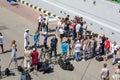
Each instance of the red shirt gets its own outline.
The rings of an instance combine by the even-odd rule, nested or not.
[[[72,23],[71,27],[72,25],[72,29],[74,29],[75,31],[76,23]]]
[[[110,47],[110,42],[111,41],[107,40],[106,39],[104,47],[105,49],[109,49]]]
[[[38,63],[38,52],[37,51],[33,51],[32,54],[32,62],[36,64]]]

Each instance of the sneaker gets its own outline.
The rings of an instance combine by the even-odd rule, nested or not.
[[[74,62],[77,62],[75,59]]]

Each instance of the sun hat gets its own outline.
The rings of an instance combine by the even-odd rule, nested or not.
[[[29,29],[25,29],[25,32],[29,31]]]

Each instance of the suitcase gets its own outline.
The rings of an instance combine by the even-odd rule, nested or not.
[[[96,56],[96,58],[95,59],[100,62],[101,61],[103,61],[104,60],[102,56]]]

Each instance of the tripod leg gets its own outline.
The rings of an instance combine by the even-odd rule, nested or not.
[[[15,68],[19,67],[18,66],[17,59],[15,58],[14,60],[15,64]]]
[[[8,67],[9,68],[13,60],[12,58],[11,60]]]

